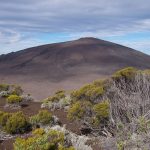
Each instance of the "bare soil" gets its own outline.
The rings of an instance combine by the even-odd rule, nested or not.
[[[131,66],[136,67],[140,69],[150,69],[150,56],[127,47],[122,46],[114,43],[93,38],[82,38],[78,40],[60,43],[44,45],[36,47],[29,48],[24,50],[0,56],[0,82],[10,83],[17,84],[21,85],[26,92],[32,94],[36,100],[40,100],[47,97],[52,94],[57,90],[64,89],[70,91],[90,82],[97,79],[105,77],[111,75],[115,71],[122,68]]]
[[[4,108],[5,104],[6,104],[6,100],[3,98],[4,99],[0,99],[0,111],[11,112],[23,111],[23,112],[27,117],[37,114],[41,108],[41,103],[39,102],[31,102],[27,103],[20,109],[14,109]],[[80,134],[80,129],[81,125],[80,124],[76,122],[72,122],[67,119],[67,113],[62,110],[54,110],[56,111],[51,111],[52,114],[56,116],[60,119],[60,123],[63,125],[65,124],[67,129],[77,134]],[[10,140],[0,141],[0,150],[11,150],[13,149],[13,145],[14,139],[8,139]]]

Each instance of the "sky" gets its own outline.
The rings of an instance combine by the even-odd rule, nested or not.
[[[150,0],[0,0],[0,54],[5,54],[13,51],[17,51],[26,48],[49,43],[53,43],[67,41],[77,39],[83,37],[94,37],[110,41],[130,47],[148,54],[150,55]]]

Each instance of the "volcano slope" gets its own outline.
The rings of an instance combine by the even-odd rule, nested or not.
[[[0,82],[13,83],[21,85],[27,93],[32,93],[35,99],[39,100],[47,97],[57,90],[61,89],[70,90],[80,87],[84,84],[100,78],[103,78],[110,75],[117,70],[126,67],[130,66],[135,67],[139,69],[150,69],[150,56],[137,51],[130,48],[126,47],[113,43],[94,38],[83,38],[73,41],[66,42],[60,43],[50,44],[34,47],[0,56]]]

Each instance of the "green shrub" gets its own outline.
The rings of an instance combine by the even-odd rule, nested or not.
[[[49,111],[45,110],[41,110],[40,112],[39,110],[38,117],[41,124],[46,124],[50,123],[51,120],[52,122],[52,115]]]
[[[146,70],[142,71],[142,73],[143,73],[150,76],[150,70]]]
[[[84,110],[81,105],[81,102],[77,101],[79,102],[74,103],[70,108],[68,111],[68,116],[67,114],[68,119],[72,120],[77,119],[81,119],[84,113]]]
[[[51,131],[48,131],[48,133],[37,134],[33,134],[33,136],[32,137],[28,137],[27,139],[20,138],[16,138],[14,145],[14,150],[74,150],[74,148],[72,147],[66,147],[64,141],[64,134],[61,132],[53,130],[49,130]],[[42,129],[38,129],[36,130],[40,130]],[[35,132],[34,130],[33,132]]]
[[[29,122],[34,126],[35,126],[39,123],[39,119],[38,115],[34,115],[35,116],[32,116],[29,118]]]
[[[107,101],[102,101],[104,102],[99,103],[95,105],[94,105],[93,109],[97,117],[101,119],[105,119],[109,117],[109,102]]]
[[[27,121],[27,120],[25,116],[22,112],[16,112],[18,113],[13,113],[8,119],[5,126],[4,125],[4,130],[5,128],[6,132],[13,134],[18,133],[24,133],[28,130],[29,124]]]
[[[100,119],[96,116],[95,116],[91,118],[90,122],[91,126],[98,127],[99,127],[100,121]]]
[[[34,135],[41,135],[45,134],[45,132],[43,128],[39,128],[35,129],[32,133]]]
[[[74,100],[72,101],[84,100],[88,100],[92,102],[104,94],[105,90],[104,92],[104,88],[103,85],[91,84],[87,85],[85,85],[85,86],[76,91],[73,91],[71,94],[71,98]]]
[[[56,92],[55,93],[55,94],[58,98],[59,99],[65,98],[66,97],[65,92],[64,90],[60,90]]]
[[[64,143],[64,133],[63,133],[59,131],[53,130],[51,130],[47,133],[50,138],[50,139],[52,143],[57,144],[58,143],[63,145]]]
[[[80,120],[86,116],[91,111],[92,105],[89,101],[85,101],[81,102],[82,101],[78,101],[73,104],[71,106],[68,111],[67,116],[68,119],[73,120]]]
[[[23,91],[21,87],[22,86],[16,85],[12,85],[12,89],[11,94],[14,95],[19,95],[17,96],[22,95]]]
[[[58,150],[75,150],[75,148],[71,146],[72,147],[67,148],[62,145],[59,145]]]
[[[133,67],[129,67],[125,68],[116,72],[117,73],[114,73],[112,77],[114,78],[112,79],[118,79],[124,77],[122,78],[130,79],[136,75],[137,71],[137,69]]]
[[[11,104],[18,103],[19,103],[23,100],[22,99],[20,96],[16,95],[11,95],[7,98],[7,102]]]
[[[53,119],[52,114],[47,110],[40,110],[38,114],[30,117],[30,123],[33,125],[41,124],[44,125],[51,123]]]
[[[57,102],[62,99],[66,97],[65,92],[66,91],[60,90],[58,91],[52,96],[48,97],[48,98],[43,100],[45,103],[45,101],[50,102],[48,101],[53,102]]]
[[[139,134],[142,133],[147,133],[149,131],[150,127],[150,120],[147,120],[145,117],[141,116],[143,117],[139,117],[139,119],[137,121],[137,131]]]
[[[0,111],[0,124],[2,127],[2,123],[4,112]]]
[[[8,113],[0,111],[0,125],[3,129],[5,127],[8,120],[12,115],[11,113]]]
[[[9,87],[9,85],[7,84],[0,84],[0,91],[8,91]]]
[[[96,80],[92,83],[96,86],[102,87],[100,86],[104,87],[105,85],[105,83],[106,85],[108,81],[107,77],[105,80],[105,78],[103,79]]]
[[[29,124],[25,116],[22,112],[12,113],[8,113],[0,111],[0,124],[1,128],[7,132],[8,133],[14,134],[15,133],[22,133],[26,132],[27,128],[28,130]]]
[[[48,140],[48,137],[44,135],[42,136],[38,136],[30,137],[26,139],[20,138],[16,138],[14,145],[13,143],[14,149],[15,150],[50,150],[50,148],[52,148],[52,146],[50,146],[50,144]],[[55,149],[51,149],[51,150],[55,150]]]
[[[56,95],[51,97],[50,97],[46,100],[51,102],[55,102],[59,101],[59,99]]]
[[[117,141],[116,147],[117,145],[117,150],[124,150],[125,148],[125,142],[123,141]]]

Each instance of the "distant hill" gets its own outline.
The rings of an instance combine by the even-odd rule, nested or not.
[[[90,82],[99,78],[111,75],[115,71],[122,68],[130,66],[136,67],[139,69],[150,69],[150,56],[130,48],[126,47],[113,43],[94,38],[83,38],[73,41],[66,42],[60,43],[50,44],[34,47],[0,56],[0,82],[16,83],[22,85],[26,91],[26,92],[31,93],[38,99],[44,98],[50,95],[55,91],[59,89],[64,89],[71,90],[79,87],[86,83]]]

